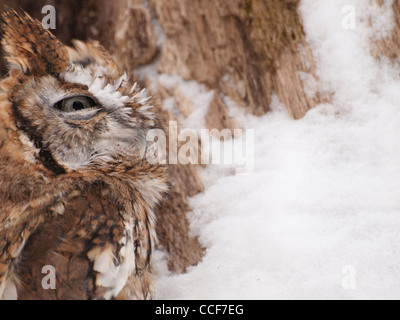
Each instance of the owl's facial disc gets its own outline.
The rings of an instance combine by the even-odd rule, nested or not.
[[[72,70],[58,76],[49,75],[38,78],[26,77],[16,90],[13,98],[14,112],[20,127],[28,136],[37,149],[39,160],[49,169],[57,173],[72,170],[84,170],[91,165],[97,166],[106,163],[117,163],[121,156],[131,159],[141,159],[146,148],[146,137],[147,131],[154,126],[154,117],[143,91],[135,91],[136,85],[131,87],[125,75],[116,79],[111,79],[76,66]]]

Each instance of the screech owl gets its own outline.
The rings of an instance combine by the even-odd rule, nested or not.
[[[2,13],[3,31],[2,44],[9,67],[8,76],[0,82],[0,299],[109,299],[118,298],[151,299],[151,255],[156,241],[154,208],[167,190],[165,167],[158,164],[150,164],[146,155],[150,145],[146,141],[147,132],[161,127],[145,96],[125,75],[121,75],[111,56],[99,43],[74,41],[74,48],[65,46],[27,13],[6,9]],[[43,266],[53,266],[56,271],[56,290],[42,288]]]

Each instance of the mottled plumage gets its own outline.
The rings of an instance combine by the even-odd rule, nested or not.
[[[9,67],[9,76],[0,82],[0,299],[103,299],[120,298],[151,299],[151,254],[156,242],[154,208],[166,190],[165,168],[160,165],[152,165],[147,160],[151,154],[146,138],[147,132],[160,126],[148,103],[144,93],[124,75],[120,75],[113,59],[99,43],[93,41],[86,43],[76,41],[73,48],[66,47],[26,13],[18,13],[10,8],[3,11],[3,47]],[[56,290],[42,288],[42,268],[47,265],[55,266],[57,274]]]

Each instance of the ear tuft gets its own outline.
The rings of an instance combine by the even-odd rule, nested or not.
[[[47,30],[44,29],[39,21],[31,17],[25,12],[19,13],[14,10],[9,8],[5,8],[1,16],[3,33],[2,44],[10,70],[17,69],[21,71],[25,74],[43,75],[47,73],[54,74],[60,73],[66,69],[69,62],[68,53],[64,45]]]
[[[84,42],[77,40],[73,40],[73,48],[67,46],[70,62],[80,64],[85,67],[90,66],[96,67],[96,66],[106,70],[108,75],[115,79],[120,77],[120,73],[117,65],[109,52],[97,41],[91,40]]]

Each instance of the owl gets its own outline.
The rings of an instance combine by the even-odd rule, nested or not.
[[[5,9],[2,14],[3,32],[2,45],[8,67],[8,76],[0,82],[0,299],[152,299],[151,255],[157,240],[153,211],[167,190],[166,167],[155,161],[147,135],[153,131],[162,127],[143,91],[124,74],[120,73],[110,54],[96,41],[75,41],[72,47],[65,46],[36,20],[24,12]],[[55,271],[55,286],[51,289],[43,285],[45,266]]]

